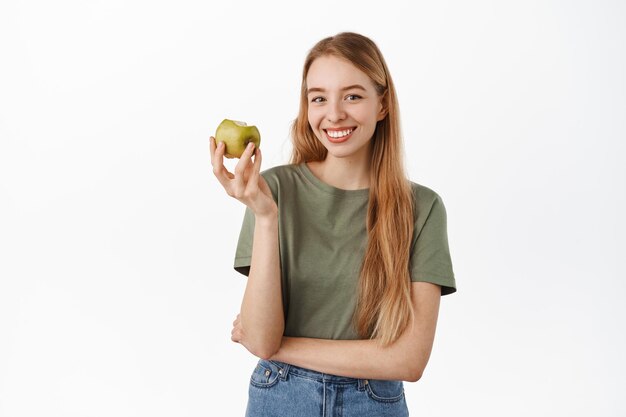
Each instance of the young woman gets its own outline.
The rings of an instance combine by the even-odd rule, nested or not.
[[[422,376],[432,350],[441,296],[457,291],[447,240],[446,211],[440,196],[430,188],[410,181],[404,170],[398,106],[394,85],[381,52],[371,39],[355,33],[345,32],[321,40],[310,51],[304,63],[299,114],[292,126],[293,152],[290,163],[261,171],[262,151],[249,145],[237,164],[233,175],[223,166],[224,146],[209,139],[213,172],[228,194],[247,205],[236,251],[234,269],[248,277],[239,316],[233,322],[232,340],[241,344],[260,359],[250,378],[247,416],[408,416],[402,381],[416,382]]]

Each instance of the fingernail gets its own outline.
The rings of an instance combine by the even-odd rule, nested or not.
[[[252,142],[251,141],[248,145],[248,148],[251,149],[254,147],[254,143]]]

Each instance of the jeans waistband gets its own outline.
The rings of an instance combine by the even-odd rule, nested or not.
[[[356,378],[347,377],[324,373],[301,367],[275,360],[266,360],[275,366],[280,370],[280,374],[285,378],[289,374],[293,374],[309,378],[321,382],[330,382],[342,384],[357,384],[360,389],[367,385],[368,381],[369,380]],[[261,362],[266,361],[261,358]]]

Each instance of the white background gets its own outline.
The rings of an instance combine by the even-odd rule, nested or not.
[[[223,118],[243,120],[260,127],[265,169],[289,161],[289,125],[296,115],[304,55],[319,39],[346,30],[361,32],[375,41],[384,54],[397,87],[410,178],[439,192],[447,208],[450,247],[459,292],[443,298],[435,345],[423,379],[404,385],[412,416],[621,416],[626,414],[625,314],[626,156],[626,4],[620,1],[475,1],[387,2],[343,1],[287,2],[123,1],[6,1],[0,5],[0,416],[244,416],[250,374],[257,359],[230,339],[231,325],[239,309],[246,279],[231,268],[244,206],[227,195],[209,170],[208,139]]]

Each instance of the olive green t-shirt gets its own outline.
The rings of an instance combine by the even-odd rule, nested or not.
[[[305,163],[276,166],[260,173],[269,185],[279,210],[278,219],[279,246],[283,303],[285,315],[285,336],[331,339],[360,339],[351,323],[356,304],[358,278],[367,242],[366,219],[369,196],[369,189],[347,190],[334,187],[318,179]],[[441,285],[442,295],[455,293],[456,286],[448,244],[446,211],[440,196],[431,189],[410,181],[416,203],[416,213],[409,268],[411,281],[426,281]],[[246,207],[234,261],[235,270],[247,276],[251,259],[255,214]]]

